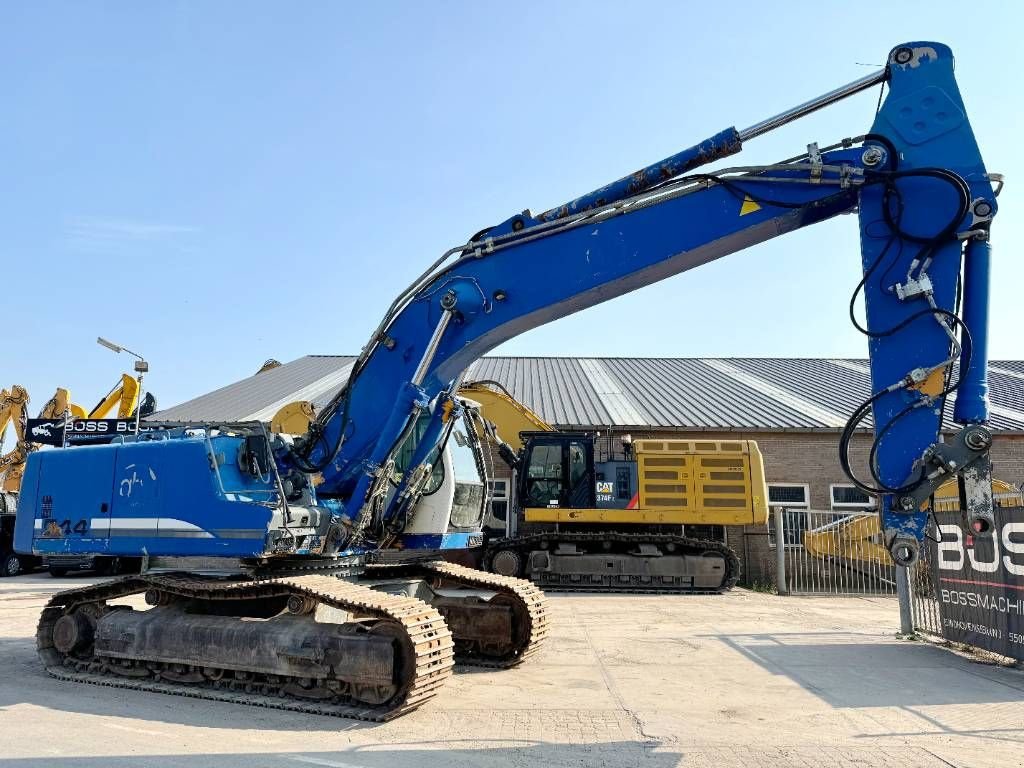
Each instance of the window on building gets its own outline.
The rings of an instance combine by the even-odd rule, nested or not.
[[[803,547],[803,533],[809,528],[809,485],[793,483],[768,483],[769,504],[771,508],[783,508],[783,518],[784,544],[786,548]],[[768,519],[769,544],[773,549],[776,545],[775,516],[773,512]]]
[[[490,502],[491,515],[496,519],[503,522],[507,520],[508,504],[508,479],[494,479],[488,481],[488,490]]]
[[[792,508],[809,508],[809,486],[805,484],[768,483],[769,505],[774,506],[784,506]]]
[[[853,485],[841,484],[831,484],[830,489],[831,506],[833,510],[854,510],[871,508],[875,506],[874,499]]]

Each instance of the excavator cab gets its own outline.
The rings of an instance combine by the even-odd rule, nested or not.
[[[534,508],[554,508],[588,509],[596,507],[596,499],[594,479],[594,449],[595,435],[591,433],[567,433],[538,432],[534,433],[521,433],[524,443],[521,463],[519,496],[524,506]]]

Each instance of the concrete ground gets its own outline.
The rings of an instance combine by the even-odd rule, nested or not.
[[[55,580],[44,574],[0,580],[0,645],[5,663],[0,674],[0,767],[43,768],[239,768],[323,766],[338,768],[637,766],[667,768],[682,766],[1012,766],[1024,764],[1024,672],[974,662],[930,644],[896,640],[897,608],[892,599],[828,598],[783,598],[737,590],[728,595],[700,597],[553,595],[554,633],[546,649],[523,668],[506,671],[459,670],[438,699],[398,721],[380,725],[154,694],[64,683],[48,678],[36,659],[33,634],[39,610],[51,592],[88,579]]]

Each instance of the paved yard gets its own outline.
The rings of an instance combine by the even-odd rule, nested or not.
[[[139,768],[158,767],[237,768],[324,766],[342,768],[621,766],[672,768],[679,766],[1014,766],[1024,764],[1024,673],[972,662],[932,645],[896,640],[897,605],[890,599],[781,598],[738,590],[718,597],[551,596],[555,630],[547,648],[524,668],[508,671],[460,670],[439,698],[404,719],[381,725],[152,694],[62,683],[46,676],[36,660],[33,635],[37,615],[49,592],[87,580],[53,580],[46,574],[0,580],[0,645],[6,662],[0,677],[0,765],[39,768]]]

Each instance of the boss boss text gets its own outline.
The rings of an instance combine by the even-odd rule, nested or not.
[[[76,433],[93,433],[97,434],[112,433],[130,433],[134,431],[132,423],[127,421],[118,421],[114,422],[102,421],[71,421],[66,430]]]
[[[966,546],[962,529],[957,525],[939,525],[942,541],[937,543],[938,557],[938,569],[945,570],[959,571],[969,567],[978,573],[993,573],[999,570],[1001,565],[1009,574],[1024,576],[1024,522],[1011,522],[1004,524],[994,532],[990,552],[987,546],[980,553],[972,546]]]

